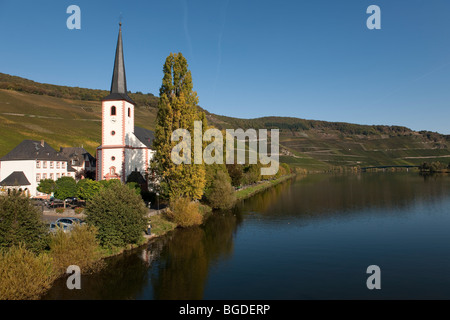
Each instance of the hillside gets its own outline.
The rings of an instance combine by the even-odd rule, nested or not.
[[[310,170],[327,170],[333,167],[338,167],[396,165],[418,165],[424,162],[439,161],[443,163],[450,163],[450,136],[428,131],[417,132],[405,127],[395,126],[372,126],[335,122],[331,122],[284,117],[266,117],[254,119],[239,119],[223,116],[208,114],[207,119],[218,128],[255,128],[280,129],[280,143],[281,161]]]
[[[281,161],[310,170],[327,170],[337,166],[341,167],[383,165],[417,165],[425,162],[440,161],[446,163],[450,162],[450,136],[425,131],[417,132],[404,127],[394,126],[372,126],[284,117],[266,117],[254,119],[240,119],[212,114],[205,110],[209,123],[221,129],[231,128],[280,129]],[[24,139],[45,140],[56,149],[62,146],[83,146],[95,156],[95,149],[101,142],[101,98],[107,95],[107,91],[43,84],[21,78],[0,73],[0,157],[6,154]],[[152,130],[154,129],[158,98],[151,94],[129,93],[137,105],[135,119],[136,125]]]

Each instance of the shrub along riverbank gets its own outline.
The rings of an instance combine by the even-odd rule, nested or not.
[[[38,299],[50,287],[54,280],[65,275],[68,266],[77,265],[83,274],[101,269],[103,258],[119,253],[127,249],[137,247],[145,243],[144,231],[148,223],[147,210],[141,196],[124,184],[119,181],[104,186],[88,203],[85,212],[87,224],[77,225],[67,234],[61,228],[52,234],[42,221],[40,210],[33,206],[29,198],[19,192],[13,191],[0,197],[0,299]]]
[[[258,183],[243,187],[235,191],[235,197],[236,201],[244,200],[258,193],[268,189],[296,176],[296,174],[292,173],[278,178],[264,181]],[[168,215],[165,211],[150,218],[152,227],[152,234],[157,237],[165,234],[179,227],[179,224],[175,223],[171,218],[169,213]],[[203,204],[199,204],[201,213],[203,217],[202,221],[205,221],[207,215],[212,212],[212,208],[208,206]]]

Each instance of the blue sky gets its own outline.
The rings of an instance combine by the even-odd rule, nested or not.
[[[162,65],[169,52],[181,52],[187,58],[201,106],[214,113],[243,118],[266,116],[288,116],[310,119],[368,124],[402,125],[417,130],[429,130],[450,134],[450,25],[448,21],[450,1],[444,0],[284,0],[219,0],[87,1],[78,0],[40,1],[0,0],[0,72],[24,77],[38,82],[109,90],[112,72],[119,19],[122,18],[124,50],[128,89],[158,95],[162,77]],[[70,30],[66,28],[67,7],[74,4],[81,8],[81,30]],[[370,30],[366,27],[367,7],[374,4],[381,8],[381,30]]]

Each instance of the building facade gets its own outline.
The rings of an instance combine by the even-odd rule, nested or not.
[[[37,187],[41,179],[49,179],[56,180],[61,177],[68,176],[76,178],[76,170],[71,166],[68,158],[48,145],[45,141],[24,140],[4,157],[0,158],[0,186],[2,191],[9,189],[21,189],[31,196],[41,196],[45,195],[37,191]]]
[[[77,180],[85,178],[96,179],[96,159],[88,152],[82,147],[61,147],[59,152],[69,160],[69,164],[72,168],[76,170]]]

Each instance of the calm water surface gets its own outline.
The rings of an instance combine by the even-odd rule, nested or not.
[[[98,274],[82,276],[82,289],[70,291],[65,287],[65,278],[56,283],[44,299],[418,299],[450,299],[450,177],[423,177],[414,173],[366,173],[359,175],[311,175],[286,182],[241,203],[231,212],[223,212],[213,215],[203,227],[179,230],[154,241],[147,246],[107,260],[107,267]],[[381,269],[381,290],[368,290],[366,286],[368,265],[378,265]]]

